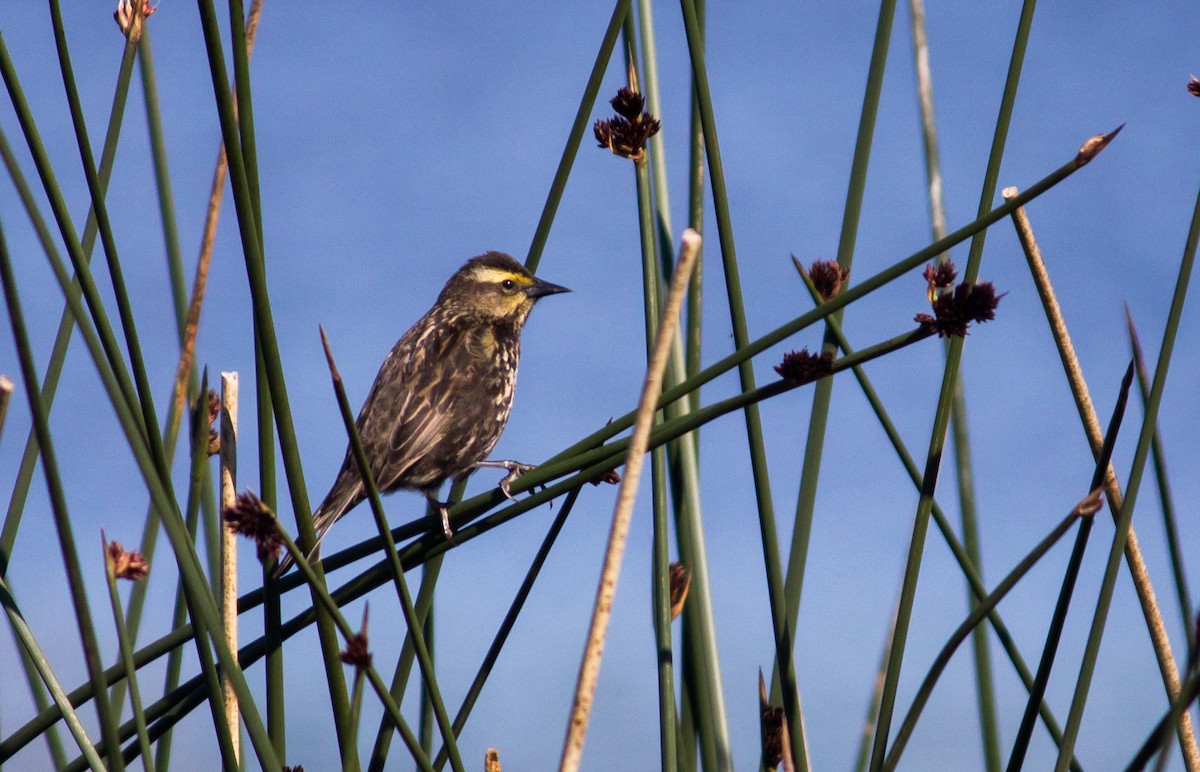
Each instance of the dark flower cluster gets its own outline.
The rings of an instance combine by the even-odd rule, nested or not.
[[[923,275],[927,283],[927,296],[931,305],[934,304],[941,290],[952,287],[957,276],[956,265],[951,261],[947,260],[939,263],[931,263],[926,265]]]
[[[252,491],[248,490],[238,496],[234,505],[224,510],[222,514],[225,523],[237,533],[254,541],[256,545],[258,559],[263,563],[269,558],[277,558],[283,548],[283,541],[280,533],[276,516]]]
[[[140,581],[148,577],[148,564],[139,551],[126,551],[119,542],[108,542],[102,533],[102,540],[104,547],[107,568],[116,579],[124,579],[130,581]]]
[[[824,300],[829,300],[837,295],[849,276],[849,271],[834,260],[815,260],[808,270],[809,277]]]
[[[1194,96],[1200,97],[1200,79],[1193,75],[1187,85],[1187,89],[1190,94]]]
[[[371,665],[373,657],[368,648],[368,640],[364,630],[349,639],[345,650],[340,653],[340,658],[343,663],[361,670],[367,668]]]
[[[975,284],[964,282],[955,287],[953,291],[944,291],[935,298],[932,303],[934,314],[919,313],[913,318],[926,332],[936,333],[939,337],[966,336],[970,322],[981,323],[995,319],[995,310],[1002,295],[997,295],[993,284],[989,282],[982,282]]]
[[[638,164],[646,157],[644,151],[646,142],[660,130],[660,121],[647,113],[643,112],[644,98],[639,92],[623,87],[609,103],[618,114],[607,120],[597,120],[594,126],[594,133],[600,147],[606,148],[615,154],[629,159]]]
[[[798,351],[794,351],[786,353],[781,364],[775,366],[775,370],[780,376],[793,385],[803,385],[832,373],[833,352],[810,353],[806,347]]]

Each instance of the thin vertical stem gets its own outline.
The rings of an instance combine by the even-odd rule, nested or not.
[[[756,405],[750,404],[744,411],[771,613],[776,656],[782,678],[784,707],[794,759],[801,765],[805,764],[806,754],[792,651],[793,639],[785,605],[783,575],[760,416]],[[735,348],[741,349],[749,343],[726,185],[698,20],[692,0],[680,0],[706,148]],[[747,358],[737,364],[741,391],[748,392],[755,388],[754,368]]]
[[[936,240],[946,236],[946,220],[933,100],[933,88],[928,43],[926,35],[924,0],[910,0],[910,15],[917,88],[928,188],[932,236]],[[982,564],[966,406],[962,380],[959,376],[952,399],[951,428],[964,543],[971,560],[982,574]],[[985,764],[989,772],[999,772],[1002,765],[991,661],[988,645],[987,629],[981,625],[972,634],[979,711]],[[968,586],[967,600],[969,608],[974,608],[977,600]],[[939,263],[949,260],[948,253],[939,256]]]

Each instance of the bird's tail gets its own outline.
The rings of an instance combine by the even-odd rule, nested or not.
[[[343,478],[340,474],[339,478],[322,503],[313,513],[313,524],[317,540],[306,556],[307,563],[312,564],[318,562],[320,544],[332,525],[363,498],[361,481],[355,475],[353,480]],[[274,571],[273,577],[277,579],[285,574],[294,563],[290,554],[285,554]]]

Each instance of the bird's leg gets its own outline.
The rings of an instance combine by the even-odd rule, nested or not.
[[[499,468],[506,469],[509,473],[499,483],[500,488],[507,498],[514,499],[510,489],[511,484],[518,479],[521,475],[533,470],[536,466],[509,460],[485,460],[474,463],[473,468]]]
[[[440,515],[443,532],[447,540],[451,546],[457,546],[454,536],[454,532],[450,525],[448,509],[451,503],[447,502],[442,502],[438,500],[431,494],[425,494],[430,505],[438,510]]]

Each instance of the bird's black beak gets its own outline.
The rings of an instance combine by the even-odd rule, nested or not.
[[[528,297],[536,299],[544,296],[572,291],[568,288],[535,278],[534,283],[525,290]]]

